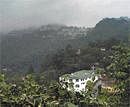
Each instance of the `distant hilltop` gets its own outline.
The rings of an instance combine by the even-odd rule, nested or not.
[[[118,18],[105,18],[97,23],[95,27],[91,30],[92,31],[88,33],[88,36],[90,41],[99,40],[106,40],[110,38],[115,38],[120,40],[127,41],[130,35],[130,18],[126,17],[122,17]]]

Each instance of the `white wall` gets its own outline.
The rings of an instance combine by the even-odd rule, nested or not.
[[[90,81],[88,80],[92,81],[93,78],[89,78],[85,79],[82,79],[84,80],[78,79],[79,81],[77,83],[76,79],[73,79],[72,82],[74,83],[73,87],[76,92],[86,91],[85,90],[85,86],[86,88],[87,81]],[[70,83],[69,79],[66,79],[64,82]],[[98,76],[96,76],[94,82],[98,80]],[[63,78],[59,78],[59,80],[63,80]],[[76,87],[76,85],[79,85],[79,87]],[[72,90],[69,88],[68,86],[68,90]],[[64,87],[64,84],[63,85]]]

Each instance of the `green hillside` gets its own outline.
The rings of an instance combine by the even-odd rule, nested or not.
[[[119,40],[126,41],[128,41],[128,37],[130,33],[130,19],[128,18],[124,18],[120,17],[122,18],[106,18],[102,20],[98,23],[96,25],[90,33],[89,31],[88,37],[90,41],[101,40],[106,40],[110,38],[115,38]]]

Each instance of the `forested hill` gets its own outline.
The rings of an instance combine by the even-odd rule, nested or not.
[[[95,28],[91,30],[88,35],[89,37],[87,38],[91,41],[96,40],[106,40],[110,38],[115,38],[120,40],[127,41],[129,36],[130,36],[130,19],[126,17],[121,17],[119,18],[105,18],[95,25],[97,26],[93,27]]]
[[[23,69],[26,70],[30,66],[28,65],[32,65],[36,68],[39,68],[42,62],[43,63],[46,59],[47,61],[46,56],[47,55],[53,54],[57,52],[57,50],[64,49],[67,45],[71,45],[73,48],[77,49],[86,47],[89,41],[90,42],[98,40],[108,40],[112,38],[114,38],[128,42],[128,38],[130,34],[130,19],[128,18],[123,17],[121,18],[106,18],[100,21],[94,28],[90,28],[88,29],[84,27],[77,27],[62,25],[55,24],[49,25],[45,25],[38,28],[31,28],[17,31],[13,31],[3,36],[2,35],[1,47],[0,45],[1,51],[1,61],[0,61],[2,68],[8,68],[9,70],[13,69],[15,71]]]

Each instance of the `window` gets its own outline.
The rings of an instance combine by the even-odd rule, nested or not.
[[[79,84],[76,84],[75,87],[78,88],[79,88]]]
[[[84,79],[81,79],[81,81],[84,81]]]
[[[72,82],[72,79],[69,79],[69,82]]]
[[[76,79],[76,82],[79,82],[79,79]]]
[[[85,82],[81,83],[82,85],[86,83],[83,83]]]

